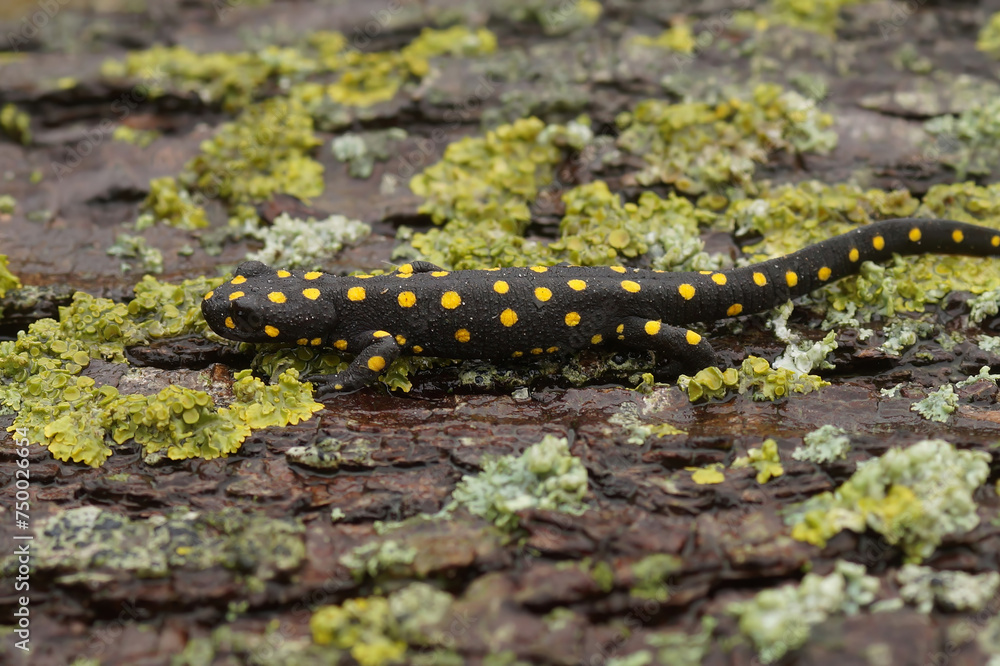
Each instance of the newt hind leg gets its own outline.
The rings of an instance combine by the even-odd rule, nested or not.
[[[658,363],[668,368],[671,373],[693,373],[710,366],[719,366],[720,359],[717,353],[703,336],[689,329],[665,324],[657,320],[651,320],[638,317],[627,317],[618,327],[612,341],[619,346],[637,350],[651,350],[656,353]]]

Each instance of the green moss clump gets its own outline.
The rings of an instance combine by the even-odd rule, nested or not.
[[[757,471],[756,482],[763,484],[776,477],[783,475],[784,471],[781,463],[776,441],[768,437],[763,443],[761,448],[749,448],[747,456],[736,458],[730,466],[734,469],[752,467]]]
[[[860,533],[869,528],[883,535],[890,544],[899,545],[909,562],[918,562],[932,554],[945,535],[970,531],[979,523],[973,492],[987,479],[991,457],[987,452],[959,450],[944,440],[924,440],[904,449],[892,449],[880,457],[858,468],[852,477],[835,491],[822,493],[797,506],[786,519],[795,539],[821,546],[844,528]]]
[[[842,613],[853,615],[874,601],[880,588],[879,578],[867,575],[865,566],[840,560],[836,562],[834,572],[824,576],[808,572],[797,586],[792,584],[762,591],[751,600],[730,603],[725,612],[738,618],[741,633],[751,639],[757,649],[760,661],[765,664],[775,663],[789,651],[796,650],[807,642],[812,627],[825,622],[830,615]]]
[[[979,33],[976,44],[976,49],[988,54],[996,59],[1000,59],[1000,11],[991,15],[989,20]]]
[[[186,165],[179,179],[185,186],[211,196],[217,195],[230,204],[245,204],[269,199],[276,191],[307,200],[323,192],[323,166],[308,155],[320,142],[313,132],[313,121],[302,105],[295,101],[278,97],[247,107],[233,122],[223,125],[213,138],[202,143],[200,154]]]
[[[204,208],[195,203],[190,192],[183,186],[179,184],[176,178],[167,176],[150,180],[150,192],[141,205],[142,212],[136,223],[136,228],[140,230],[147,228],[158,222],[183,230],[191,230],[208,227],[209,223]]]
[[[30,117],[27,113],[22,111],[12,103],[7,103],[0,111],[0,129],[12,140],[26,146],[30,144],[32,140],[31,124]]]
[[[634,175],[641,185],[670,184],[685,194],[699,194],[733,185],[748,192],[758,191],[753,176],[757,164],[767,162],[769,154],[778,150],[826,153],[836,146],[836,134],[828,129],[832,124],[832,116],[818,111],[814,102],[774,84],[760,84],[754,90],[750,100],[734,98],[715,105],[699,102],[673,104],[654,99],[640,102],[633,111],[619,115],[618,124],[623,130],[617,142],[621,149],[644,160],[648,166]]]
[[[796,448],[792,455],[795,460],[808,461],[818,464],[827,464],[839,460],[846,459],[847,454],[850,450],[850,438],[846,435],[846,431],[836,426],[827,424],[806,434],[803,439],[805,445]]]
[[[578,515],[587,508],[583,501],[587,491],[587,471],[580,460],[570,453],[566,439],[547,435],[539,442],[529,447],[520,456],[512,455],[484,460],[482,472],[474,476],[467,475],[458,483],[446,511],[463,508],[490,521],[506,531],[516,529],[519,523],[517,512],[532,508],[557,511]]]
[[[694,376],[680,375],[678,379],[678,387],[688,393],[689,399],[693,402],[703,398],[721,398],[733,391],[743,394],[750,392],[753,400],[774,400],[787,396],[791,393],[810,393],[830,384],[818,376],[802,373],[786,368],[772,368],[768,360],[755,356],[748,356],[738,370],[730,368],[723,371],[718,368],[711,367],[700,371]]]
[[[108,583],[108,570],[123,572],[142,578],[162,578],[181,568],[198,571],[220,566],[234,571],[253,589],[259,589],[265,581],[298,568],[305,557],[304,530],[299,520],[267,518],[258,513],[242,513],[232,508],[215,513],[194,512],[184,506],[146,519],[133,520],[114,512],[94,506],[86,506],[59,512],[44,520],[36,535],[34,561],[37,570],[59,575],[69,582],[99,585]],[[0,566],[5,576],[17,568],[16,558],[7,557]]]

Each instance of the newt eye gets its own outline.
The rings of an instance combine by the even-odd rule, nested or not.
[[[265,324],[264,318],[258,310],[234,303],[230,307],[230,316],[238,329],[242,332],[255,335],[263,332]]]

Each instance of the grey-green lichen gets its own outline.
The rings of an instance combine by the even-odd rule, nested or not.
[[[730,392],[737,392],[743,394],[750,392],[753,400],[774,400],[788,396],[792,393],[810,393],[830,384],[818,376],[805,374],[785,368],[774,369],[766,359],[750,355],[744,360],[739,369],[729,368],[724,371],[715,367],[705,368],[693,376],[682,375],[678,376],[678,387],[687,392],[691,403],[703,398],[722,398]]]
[[[393,127],[388,129],[364,133],[347,132],[337,137],[331,141],[331,150],[338,161],[348,163],[348,174],[353,178],[364,179],[371,177],[376,161],[385,162],[398,152],[398,144],[407,138],[408,134],[405,129]]]
[[[51,572],[65,583],[101,584],[113,580],[117,571],[144,578],[162,578],[179,569],[202,570],[218,567],[228,568],[258,591],[266,580],[298,568],[305,556],[304,528],[298,519],[272,519],[257,513],[243,513],[235,509],[225,509],[219,512],[201,512],[182,507],[146,518],[134,520],[109,510],[94,506],[85,506],[59,512],[43,521],[36,534],[33,560],[37,571]],[[5,573],[17,569],[16,557],[7,557],[1,566]]]
[[[826,621],[829,616],[836,614],[854,615],[874,601],[880,589],[879,579],[866,574],[864,565],[838,560],[833,572],[825,576],[812,573],[806,574],[800,583],[787,585],[762,591],[751,600],[730,603],[725,612],[738,617],[740,632],[752,640],[757,650],[760,661],[765,664],[775,663],[789,652],[798,649],[807,642],[812,627]]]
[[[651,649],[656,658],[649,663],[667,664],[671,666],[700,666],[712,645],[712,636],[718,622],[714,617],[706,615],[702,617],[699,631],[693,634],[688,634],[682,631],[654,632],[646,634],[644,638],[645,642]]]
[[[632,585],[629,593],[634,597],[642,599],[650,599],[662,602],[666,602],[670,595],[670,576],[681,570],[683,562],[680,557],[666,553],[654,553],[644,557],[631,565]]]
[[[145,238],[126,234],[118,234],[115,243],[106,250],[107,255],[122,259],[120,270],[124,273],[136,268],[144,273],[159,274],[163,272],[163,255],[157,248],[148,246]],[[136,267],[131,264],[126,259],[139,260]]]
[[[906,564],[896,574],[900,595],[906,602],[915,605],[920,612],[928,613],[936,606],[947,612],[979,612],[992,600],[1000,587],[1000,573],[992,571],[976,575],[958,571],[940,570],[914,564]]]
[[[957,408],[959,399],[954,391],[954,387],[950,384],[946,384],[939,389],[931,393],[925,398],[911,404],[910,410],[919,413],[924,419],[944,423]]]
[[[12,195],[4,194],[0,196],[0,215],[10,215],[15,211],[17,204],[17,200]]]
[[[462,508],[493,523],[504,530],[515,530],[519,524],[517,512],[532,509],[552,510],[578,515],[586,509],[584,501],[587,490],[587,471],[581,460],[570,453],[567,440],[547,434],[540,442],[529,447],[520,455],[512,455],[484,459],[482,471],[476,475],[465,475],[457,485],[446,511]]]
[[[846,458],[850,448],[850,439],[846,434],[845,430],[836,426],[828,424],[806,434],[803,439],[804,446],[796,447],[791,456],[796,460],[807,461],[822,465]]]
[[[973,493],[988,478],[991,455],[982,451],[960,450],[944,440],[923,440],[906,448],[890,450],[878,458],[859,465],[852,477],[833,492],[824,492],[795,507],[786,518],[795,539],[821,546],[844,528],[860,533],[870,529],[883,535],[889,543],[900,546],[908,562],[918,562],[929,556],[947,535],[965,533],[978,525],[979,519]]]
[[[247,259],[260,261],[269,265],[289,268],[320,269],[322,260],[339,252],[343,247],[355,244],[370,234],[371,226],[360,221],[349,219],[342,215],[332,215],[322,220],[295,218],[286,213],[281,213],[269,227],[253,224],[248,227],[246,234],[263,242],[264,246],[261,250],[247,254]]]

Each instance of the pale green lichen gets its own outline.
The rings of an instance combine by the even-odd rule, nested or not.
[[[946,422],[956,410],[958,405],[958,397],[954,391],[954,387],[950,384],[946,384],[939,389],[931,393],[923,399],[911,404],[910,410],[919,413],[924,419],[942,423]]]
[[[668,184],[687,194],[699,194],[715,188],[733,186],[751,192],[758,191],[753,176],[757,164],[766,163],[770,153],[779,150],[826,153],[836,146],[836,133],[829,129],[833,117],[818,110],[815,102],[775,84],[757,84],[748,100],[735,98],[714,105],[702,102],[669,103],[661,100],[643,100],[631,111],[619,115],[617,123],[622,132],[616,144],[623,150],[644,160],[648,166],[633,175],[640,185]]]
[[[976,344],[983,350],[992,353],[1000,353],[1000,336],[980,335],[976,337]]]
[[[657,632],[646,633],[644,639],[646,644],[655,651],[656,659],[654,663],[665,664],[671,666],[700,666],[712,646],[712,636],[718,622],[714,617],[706,615],[702,617],[699,631],[693,634],[688,634],[681,631]]]
[[[9,270],[9,261],[7,256],[0,254],[0,298],[6,295],[7,290],[18,289],[22,286],[18,277]]]
[[[987,22],[980,31],[977,39],[976,46],[977,50],[984,52],[997,59],[1000,59],[1000,12],[992,14]]]
[[[160,136],[160,132],[153,130],[145,130],[137,129],[124,125],[119,125],[112,133],[113,140],[131,144],[143,148],[147,147]]]
[[[644,557],[630,566],[633,583],[629,593],[635,598],[655,600],[661,602],[667,601],[670,595],[669,577],[682,569],[683,562],[681,558],[671,554],[663,553],[654,553]]]
[[[12,103],[7,103],[0,111],[0,129],[12,140],[26,146],[30,144],[32,140],[31,123],[30,116]]]
[[[124,394],[111,385],[98,386],[93,378],[79,375],[94,357],[125,364],[125,347],[184,334],[206,333],[207,326],[199,311],[203,295],[222,280],[191,280],[178,285],[162,284],[147,275],[135,288],[135,298],[127,305],[77,292],[71,305],[60,307],[60,321],[44,319],[34,323],[14,341],[0,342],[0,376],[8,383],[0,384],[0,403],[19,413],[10,429],[25,428],[29,441],[47,446],[54,457],[99,467],[112,452],[110,441],[120,444],[132,437],[143,446],[151,462],[163,456],[175,459],[197,456],[211,458],[234,452],[253,429],[295,423],[308,418],[323,406],[312,401],[308,386],[298,383],[294,370],[281,375],[276,385],[268,387],[245,371],[238,374],[232,388],[236,399],[228,408],[215,409],[214,402],[205,392],[171,385],[156,395]]]
[[[768,321],[768,326],[774,330],[776,337],[788,345],[771,366],[777,370],[785,369],[805,376],[817,369],[829,369],[835,366],[826,360],[827,355],[838,348],[835,331],[831,331],[820,341],[803,340],[801,335],[791,330],[786,323],[794,308],[793,303],[788,301],[776,311]]]
[[[752,640],[763,664],[775,663],[786,654],[803,646],[809,638],[812,627],[826,621],[831,615],[840,614],[854,615],[874,601],[880,589],[879,579],[866,574],[864,565],[838,560],[833,572],[825,576],[808,572],[797,586],[792,584],[762,591],[751,600],[730,603],[725,612],[738,617],[740,632]]]
[[[576,515],[582,514],[586,508],[584,501],[587,490],[587,471],[581,460],[570,454],[567,439],[546,435],[541,441],[527,448],[522,454],[484,459],[482,471],[476,475],[466,475],[459,482],[446,509],[450,511],[461,508],[492,522],[503,530],[515,530],[519,524],[517,512],[532,509],[559,511]]]
[[[781,463],[776,441],[769,438],[763,442],[761,448],[749,448],[747,456],[739,457],[733,461],[731,468],[736,469],[752,467],[757,471],[756,481],[761,484],[767,483],[770,479],[784,475],[784,470]]]
[[[115,243],[106,250],[107,255],[123,259],[120,267],[123,274],[136,268],[144,273],[159,274],[163,272],[163,256],[159,249],[148,246],[146,239],[140,236],[134,236],[127,234],[117,234]],[[124,259],[131,259],[138,260],[138,265],[134,266]]]
[[[315,643],[347,651],[361,666],[379,666],[392,663],[413,662],[407,654],[408,648],[445,647],[453,640],[448,623],[454,619],[452,596],[426,583],[413,583],[385,597],[376,595],[365,598],[347,599],[343,604],[319,607],[310,619],[310,629]]]
[[[257,513],[226,509],[219,512],[200,512],[181,507],[165,513],[134,520],[109,510],[93,506],[84,506],[63,511],[43,520],[36,533],[33,561],[37,572],[50,572],[68,582],[101,584],[112,580],[107,571],[122,571],[141,578],[164,578],[177,569],[204,570],[219,566],[230,569],[257,589],[266,581],[297,569],[305,558],[304,528],[298,519],[272,519]],[[2,570],[6,573],[17,568],[16,557],[3,560]]]
[[[701,370],[693,376],[682,375],[678,376],[678,387],[687,392],[690,400],[694,402],[702,398],[721,398],[731,391],[743,394],[750,392],[753,400],[774,400],[788,396],[793,392],[807,394],[830,384],[815,375],[804,374],[788,369],[772,369],[769,362],[765,359],[749,355],[738,370],[730,368],[723,371],[718,368],[712,367]]]
[[[923,440],[903,449],[892,449],[876,459],[860,464],[852,477],[835,491],[822,493],[795,507],[786,518],[795,539],[821,546],[844,528],[860,533],[870,529],[883,535],[889,543],[901,547],[908,562],[918,562],[931,554],[946,535],[965,533],[980,523],[972,493],[987,479],[991,457],[987,452],[959,450],[944,440]]]
[[[895,356],[901,355],[905,350],[914,345],[921,339],[927,339],[933,336],[936,330],[934,325],[923,319],[900,318],[889,323],[882,332],[886,340],[878,347],[886,353]]]
[[[900,595],[907,603],[915,605],[920,613],[929,613],[936,605],[946,612],[979,612],[992,601],[1000,586],[1000,573],[990,571],[976,575],[958,571],[940,570],[913,564],[906,564],[897,572],[896,577],[900,587]]]
[[[0,196],[0,215],[10,215],[15,211],[17,204],[17,200],[12,195],[4,194]]]
[[[968,321],[972,324],[980,324],[987,318],[996,316],[1000,310],[1000,289],[991,289],[969,300],[970,312]]]
[[[939,137],[938,147],[944,147],[939,160],[956,171],[956,180],[963,181],[970,177],[981,177],[990,175],[1000,155],[1000,126],[996,119],[1000,109],[1000,101],[990,97],[984,103],[974,105],[957,115],[949,114],[938,116],[927,121],[924,126],[929,135]]]
[[[246,234],[263,242],[264,246],[261,250],[247,254],[247,259],[288,268],[318,269],[322,267],[322,260],[339,252],[343,247],[353,245],[368,236],[371,231],[370,225],[338,215],[332,215],[322,220],[294,218],[286,213],[282,213],[268,226],[253,225],[246,230]]]
[[[846,434],[845,430],[836,426],[828,424],[806,434],[803,439],[804,446],[796,447],[791,456],[796,460],[807,461],[822,465],[845,459],[851,450],[850,439]]]
[[[142,212],[136,222],[136,230],[142,230],[159,223],[183,230],[191,230],[209,227],[209,222],[204,208],[195,202],[190,192],[173,177],[163,177],[150,180],[149,193],[140,206]]]
[[[388,129],[364,133],[347,132],[337,137],[331,141],[331,150],[338,161],[348,163],[348,173],[352,178],[366,179],[370,177],[373,171],[376,161],[385,162],[398,152],[398,144],[407,138],[408,134],[405,129],[393,127]]]
[[[398,576],[408,573],[417,555],[417,550],[405,544],[401,544],[393,540],[386,540],[367,543],[352,550],[340,558],[340,562],[351,571],[356,580],[362,580],[365,576],[376,578],[381,575]]]
[[[677,24],[663,31],[655,37],[640,35],[633,38],[630,43],[643,47],[651,47],[679,53],[690,54],[695,50],[696,42],[692,29],[686,22],[678,22]]]

